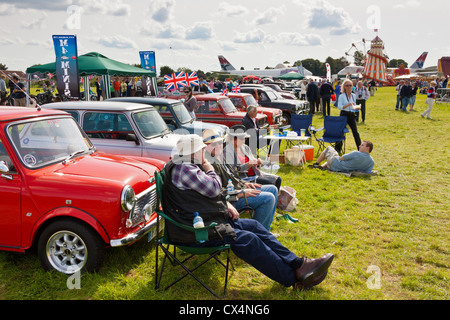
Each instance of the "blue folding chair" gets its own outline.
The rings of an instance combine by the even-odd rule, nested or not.
[[[296,131],[299,136],[301,133],[301,129],[305,129],[305,137],[309,137],[310,140],[311,138],[310,128],[312,123],[313,115],[311,114],[306,115],[292,114],[291,117],[291,127],[292,131]]]
[[[315,129],[312,125],[310,129],[319,145],[317,155],[319,155],[325,148],[326,143],[330,144],[335,150],[338,143],[342,143],[343,147],[340,151],[340,155],[345,154],[345,141],[346,139],[345,134],[350,131],[346,128],[347,122],[347,117],[343,116],[325,116],[324,121],[324,127],[317,129]],[[324,130],[322,137],[317,137],[317,133]]]

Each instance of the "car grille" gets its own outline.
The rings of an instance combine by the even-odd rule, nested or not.
[[[149,188],[136,196],[136,202],[134,207],[130,214],[129,218],[132,222],[132,228],[144,221],[144,215],[145,213],[144,208],[146,204],[150,203],[152,207],[152,212],[155,212],[157,203],[156,184],[155,184]]]
[[[273,119],[273,123],[275,124],[279,124],[281,121],[281,115],[276,115],[278,116],[274,116]]]
[[[258,120],[258,126],[261,127],[265,125],[266,123],[266,119],[268,118],[262,118]]]

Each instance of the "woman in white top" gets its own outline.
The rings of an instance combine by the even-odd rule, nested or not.
[[[354,93],[352,93],[353,84],[351,80],[347,79],[343,82],[341,89],[341,95],[339,96],[337,108],[341,110],[340,115],[347,117],[347,123],[351,130],[356,144],[357,150],[360,144],[361,146],[361,140],[358,131],[356,121],[356,114],[359,110],[356,104],[356,97]],[[336,151],[340,152],[342,147],[342,143],[336,144]]]

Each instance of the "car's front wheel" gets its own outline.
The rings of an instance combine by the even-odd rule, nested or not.
[[[71,220],[61,220],[53,223],[44,230],[39,238],[38,245],[38,256],[45,270],[50,270],[54,269],[65,274],[72,274],[78,271],[94,271],[99,267],[103,259],[105,247],[103,242],[95,231],[88,226],[80,222]]]

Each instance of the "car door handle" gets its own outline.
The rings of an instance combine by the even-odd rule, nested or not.
[[[1,177],[6,179],[7,180],[13,180],[13,176],[12,175],[2,174],[1,173]]]

